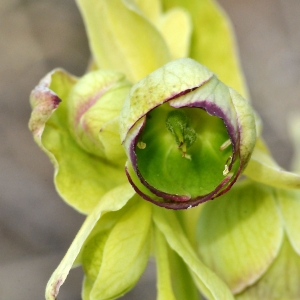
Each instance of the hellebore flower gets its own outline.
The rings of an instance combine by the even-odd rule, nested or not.
[[[133,86],[124,104],[120,117],[120,128],[121,136],[129,161],[127,165],[127,176],[137,192],[144,198],[160,206],[176,209],[188,208],[216,197],[226,192],[237,179],[248,163],[256,141],[255,117],[253,111],[248,102],[232,89],[221,83],[213,73],[203,66],[190,59],[180,59],[169,63],[149,75]]]
[[[260,280],[263,273],[280,258],[279,249],[284,253],[291,251],[290,243],[299,254],[298,242],[295,238],[298,222],[289,212],[294,206],[298,209],[298,203],[285,201],[286,196],[278,196],[300,187],[300,176],[281,169],[271,157],[261,138],[259,119],[243,96],[247,95],[235,50],[229,22],[214,1],[144,0],[77,0],[86,27],[92,54],[92,67],[83,77],[77,78],[60,69],[50,72],[31,93],[30,101],[33,109],[29,125],[36,142],[49,157],[55,168],[54,182],[58,192],[65,201],[87,217],[62,261],[52,275],[46,287],[46,300],[54,300],[72,267],[82,265],[85,275],[82,294],[84,300],[116,299],[133,287],[146,267],[150,254],[155,256],[157,267],[157,291],[159,300],[187,299],[194,300],[199,298],[199,292],[207,299],[233,299],[232,292],[240,297]],[[222,195],[218,200],[208,202],[190,210],[173,211],[160,208],[186,209]],[[258,183],[249,180],[236,183],[237,187],[229,191],[242,173]],[[234,253],[239,257],[240,269],[234,261]],[[269,186],[286,188],[284,193]],[[248,245],[254,245],[253,252],[249,253]],[[287,238],[283,239],[283,221]],[[157,205],[144,201],[139,195]],[[278,211],[280,201],[282,218]],[[235,243],[229,242],[233,234]],[[276,270],[266,280],[277,274]]]

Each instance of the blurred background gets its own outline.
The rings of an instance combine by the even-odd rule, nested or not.
[[[57,196],[53,184],[53,169],[46,155],[35,145],[27,127],[30,111],[28,99],[30,91],[46,73],[56,67],[61,67],[78,76],[83,74],[89,58],[89,51],[83,25],[74,0],[1,0],[0,7],[0,154],[0,299],[18,300],[43,299],[46,282],[66,251],[83,221],[84,217],[69,207]],[[236,34],[242,63],[254,106],[262,117],[264,124],[263,134],[274,156],[281,166],[288,168],[293,154],[287,131],[287,119],[290,113],[300,109],[300,0],[254,0],[250,1],[220,0],[221,4],[231,18]],[[154,265],[151,261],[149,267],[136,288],[123,299],[155,299],[155,290]],[[67,300],[80,299],[82,275],[80,268],[72,271],[62,288],[58,299]]]

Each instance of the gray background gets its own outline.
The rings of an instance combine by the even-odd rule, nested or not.
[[[81,75],[84,71],[89,57],[89,52],[82,22],[80,16],[73,0],[1,0],[0,7],[0,153],[0,299],[18,300],[43,299],[45,285],[51,273],[59,262],[80,226],[84,218],[62,202],[55,192],[52,181],[53,170],[48,159],[35,145],[27,128],[30,111],[28,96],[30,91],[45,74],[55,67],[60,66],[77,75]],[[264,122],[264,135],[275,157],[282,166],[288,167],[292,156],[291,145],[287,135],[286,119],[289,113],[300,109],[300,0],[254,0],[250,1],[222,0],[221,3],[232,19],[233,25],[236,31],[242,62],[254,106],[259,112]],[[140,283],[125,299],[155,299],[154,265],[153,261]],[[80,299],[81,277],[81,270],[77,269],[70,276],[61,290],[59,299],[72,300]]]

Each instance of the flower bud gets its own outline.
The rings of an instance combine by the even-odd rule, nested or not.
[[[68,118],[70,131],[77,142],[84,150],[91,154],[102,157],[115,162],[125,157],[125,153],[119,142],[118,125],[118,116],[123,104],[125,98],[130,88],[129,84],[121,73],[117,72],[100,70],[88,73],[79,80],[74,86],[69,95],[67,103],[68,105]]]
[[[163,207],[175,209],[181,209],[188,208],[217,197],[229,190],[249,161],[256,139],[256,134],[254,113],[248,102],[232,89],[223,84],[209,69],[190,59],[184,58],[169,63],[149,75],[133,86],[125,101],[120,117],[120,125],[121,137],[128,159],[126,170],[128,178],[135,189],[143,198]]]

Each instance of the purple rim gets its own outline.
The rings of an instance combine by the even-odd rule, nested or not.
[[[132,166],[140,181],[151,192],[157,197],[162,198],[162,202],[154,200],[149,196],[142,193],[134,183],[126,167],[126,174],[130,183],[138,194],[144,199],[162,207],[173,209],[185,209],[196,206],[199,204],[215,198],[222,195],[228,191],[237,180],[243,167],[243,162],[241,159],[239,167],[235,174],[226,176],[215,189],[211,193],[193,198],[185,195],[174,195],[160,191],[149,184],[143,177],[137,167],[137,157],[135,151],[138,142],[138,138],[146,123],[146,117],[143,123],[135,137],[132,140],[129,147],[129,154]],[[197,101],[187,105],[178,106],[170,104],[173,108],[189,107],[193,107],[202,109],[212,116],[216,116],[223,120],[225,126],[230,139],[233,146],[232,159],[228,168],[230,172],[236,159],[240,157],[239,145],[240,143],[240,134],[241,132],[238,118],[237,120],[238,124],[237,135],[233,126],[222,109],[215,104],[203,99],[202,101]],[[178,94],[173,95],[158,105],[149,110],[148,113],[157,107],[169,101],[173,100],[198,88],[196,87],[184,91]],[[199,87],[203,85],[204,81]]]
[[[133,181],[128,171],[128,169],[125,165],[125,172],[128,179],[128,180],[138,195],[142,197],[144,199],[158,206],[166,208],[175,210],[188,209],[196,206],[207,201],[212,200],[221,195],[222,194],[217,192],[222,189],[227,182],[232,178],[231,176],[227,176],[218,187],[217,189],[216,189],[212,192],[206,195],[197,197],[188,201],[184,201],[171,202],[165,201],[165,198],[162,198],[162,202],[155,200],[147,195],[140,191]],[[226,186],[226,192],[230,187]],[[223,192],[224,190],[220,191]]]

